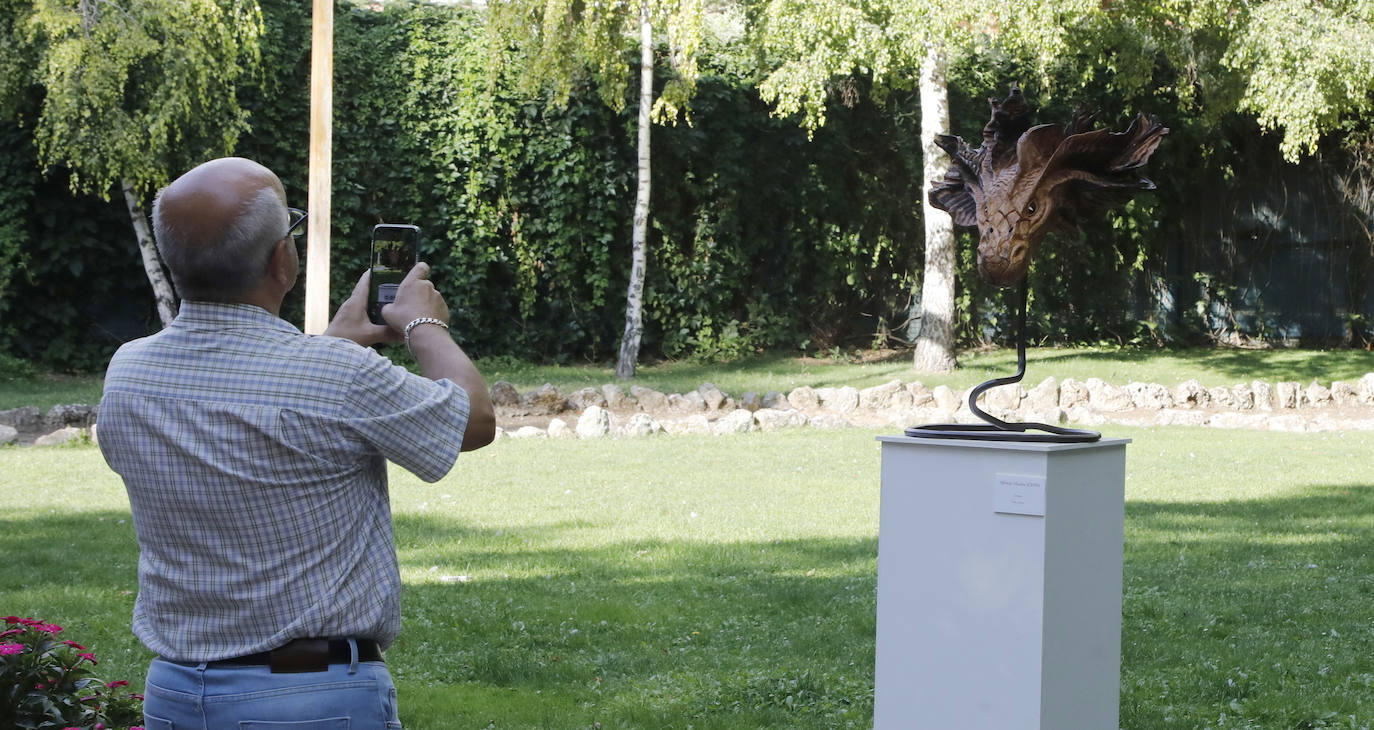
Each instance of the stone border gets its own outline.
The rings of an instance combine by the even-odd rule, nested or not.
[[[490,386],[501,438],[561,437],[567,438],[637,437],[664,434],[729,434],[797,428],[889,427],[898,430],[925,423],[979,423],[969,410],[965,392],[896,380],[860,390],[850,386],[819,388],[801,386],[786,394],[746,392],[736,400],[709,382],[688,393],[668,394],[633,384],[627,393],[615,384],[583,388],[566,395],[548,383],[522,394],[509,382],[499,381]],[[1372,371],[1354,383],[1338,381],[1330,385],[1254,381],[1227,387],[1206,388],[1193,379],[1171,389],[1162,385],[1134,382],[1119,387],[1092,377],[1085,382],[1047,378],[1027,391],[1023,386],[993,388],[980,398],[980,407],[1002,420],[1085,425],[1183,425],[1299,432],[1353,430],[1374,432],[1374,375]],[[36,406],[0,411],[0,445],[14,442],[53,445],[87,437],[95,443],[96,406],[76,404],[55,406],[44,414]]]
[[[725,434],[802,427],[835,428],[852,426],[904,428],[929,423],[980,423],[967,407],[966,392],[895,380],[873,387],[796,388],[787,394],[746,392],[736,400],[709,382],[684,394],[668,394],[635,385],[626,393],[615,384],[584,388],[565,396],[549,383],[522,395],[512,384],[500,380],[491,387],[498,415],[498,438],[563,437],[590,438],[684,433]],[[1305,387],[1296,382],[1269,383],[1258,381],[1208,389],[1193,379],[1171,389],[1161,385],[1133,382],[1119,387],[1095,378],[1086,381],[1046,379],[1028,391],[1021,386],[995,388],[979,398],[982,409],[1003,420],[1098,426],[1110,423],[1129,425],[1184,425],[1286,431],[1374,430],[1374,371],[1355,383],[1335,382],[1328,389],[1315,381]]]

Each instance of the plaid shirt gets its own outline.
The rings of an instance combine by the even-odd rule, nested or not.
[[[433,381],[414,375],[368,349],[338,337],[308,336],[257,306],[187,301],[174,322],[158,334],[123,345],[110,362],[99,412],[99,443],[108,464],[125,479],[140,548],[139,589],[133,616],[134,633],[152,650],[166,659],[191,662],[209,661],[264,651],[301,637],[369,637],[388,647],[400,629],[400,582],[388,498],[385,462],[389,459],[430,483],[444,477],[458,456],[469,412],[467,392],[447,380]]]

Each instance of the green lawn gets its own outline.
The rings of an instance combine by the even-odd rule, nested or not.
[[[1374,354],[1361,350],[1258,350],[1206,349],[1170,350],[1095,348],[1035,348],[1028,351],[1028,387],[1050,376],[1083,380],[1096,377],[1121,386],[1131,381],[1158,382],[1171,387],[1193,378],[1208,386],[1228,386],[1253,380],[1310,382],[1355,381],[1374,369]],[[751,390],[761,394],[774,389],[785,393],[801,385],[816,387],[851,385],[862,388],[896,379],[964,389],[989,379],[1013,374],[1017,365],[1014,349],[963,353],[959,371],[942,375],[914,373],[908,352],[869,361],[804,358],[774,352],[727,364],[668,362],[640,367],[635,379],[621,384],[625,389],[634,384],[667,392],[685,392],[709,381],[735,397]],[[477,361],[489,383],[506,379],[524,392],[548,381],[567,393],[580,388],[615,382],[612,363],[571,366],[533,365],[502,357]],[[8,376],[0,367],[0,410],[33,404],[45,409],[55,404],[98,402],[101,384],[99,376]]]
[[[398,681],[407,728],[836,728],[872,726],[879,451],[872,430],[801,430],[734,437],[680,437],[617,441],[505,440],[463,457],[449,478],[433,486],[394,472],[392,495],[405,588],[403,636],[387,657]],[[1132,730],[1215,728],[1374,728],[1374,485],[1374,433],[1290,434],[1174,428],[1109,428],[1107,436],[1129,436],[1123,622],[1122,727]],[[28,449],[0,448],[0,555],[0,613],[39,617],[67,627],[69,637],[92,647],[108,677],[140,681],[146,654],[127,631],[135,584],[136,546],[122,489],[93,448]]]

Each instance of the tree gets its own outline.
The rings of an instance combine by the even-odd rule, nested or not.
[[[172,175],[204,160],[230,154],[248,121],[236,98],[237,84],[256,69],[262,22],[255,0],[132,0],[117,4],[109,0],[35,0],[25,22],[40,59],[32,77],[45,93],[34,131],[40,163],[47,169],[67,167],[73,192],[95,193],[106,199],[116,185],[123,195],[162,323],[166,326],[176,315],[176,299],[159,259],[143,205],[148,194],[167,183]]]
[[[935,135],[949,133],[946,69],[952,54],[968,53],[981,44],[997,44],[1027,56],[1045,68],[1064,49],[1067,18],[1081,24],[1103,10],[1101,1],[1073,0],[1031,3],[982,3],[971,0],[872,0],[767,0],[758,11],[754,36],[766,55],[780,61],[759,87],[764,99],[775,104],[775,113],[785,116],[801,112],[803,125],[812,130],[824,124],[831,80],[858,72],[872,76],[877,94],[908,85],[911,78],[917,78],[922,110],[921,131],[926,186],[941,175],[949,161],[934,144]],[[915,370],[946,371],[954,368],[955,258],[953,225],[947,214],[931,207],[923,193],[922,202],[926,236],[921,299],[921,330],[913,360]]]
[[[700,40],[703,10],[699,0],[641,0],[637,3],[575,3],[568,0],[507,0],[492,3],[489,26],[494,42],[520,50],[526,58],[519,76],[523,87],[531,91],[550,88],[553,103],[565,104],[577,81],[592,73],[603,101],[618,111],[623,108],[628,82],[624,55],[631,47],[639,50],[639,78],[637,138],[637,179],[625,327],[615,372],[618,379],[634,377],[643,330],[643,292],[647,260],[647,241],[650,195],[650,141],[652,122],[674,122],[693,94],[697,77],[696,52]],[[655,58],[654,27],[666,29],[670,63],[676,72],[655,99],[653,91]]]

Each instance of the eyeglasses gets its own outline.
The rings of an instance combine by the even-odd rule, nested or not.
[[[294,238],[298,238],[305,234],[306,228],[307,211],[300,209],[287,207],[290,216],[289,223],[286,235]]]

